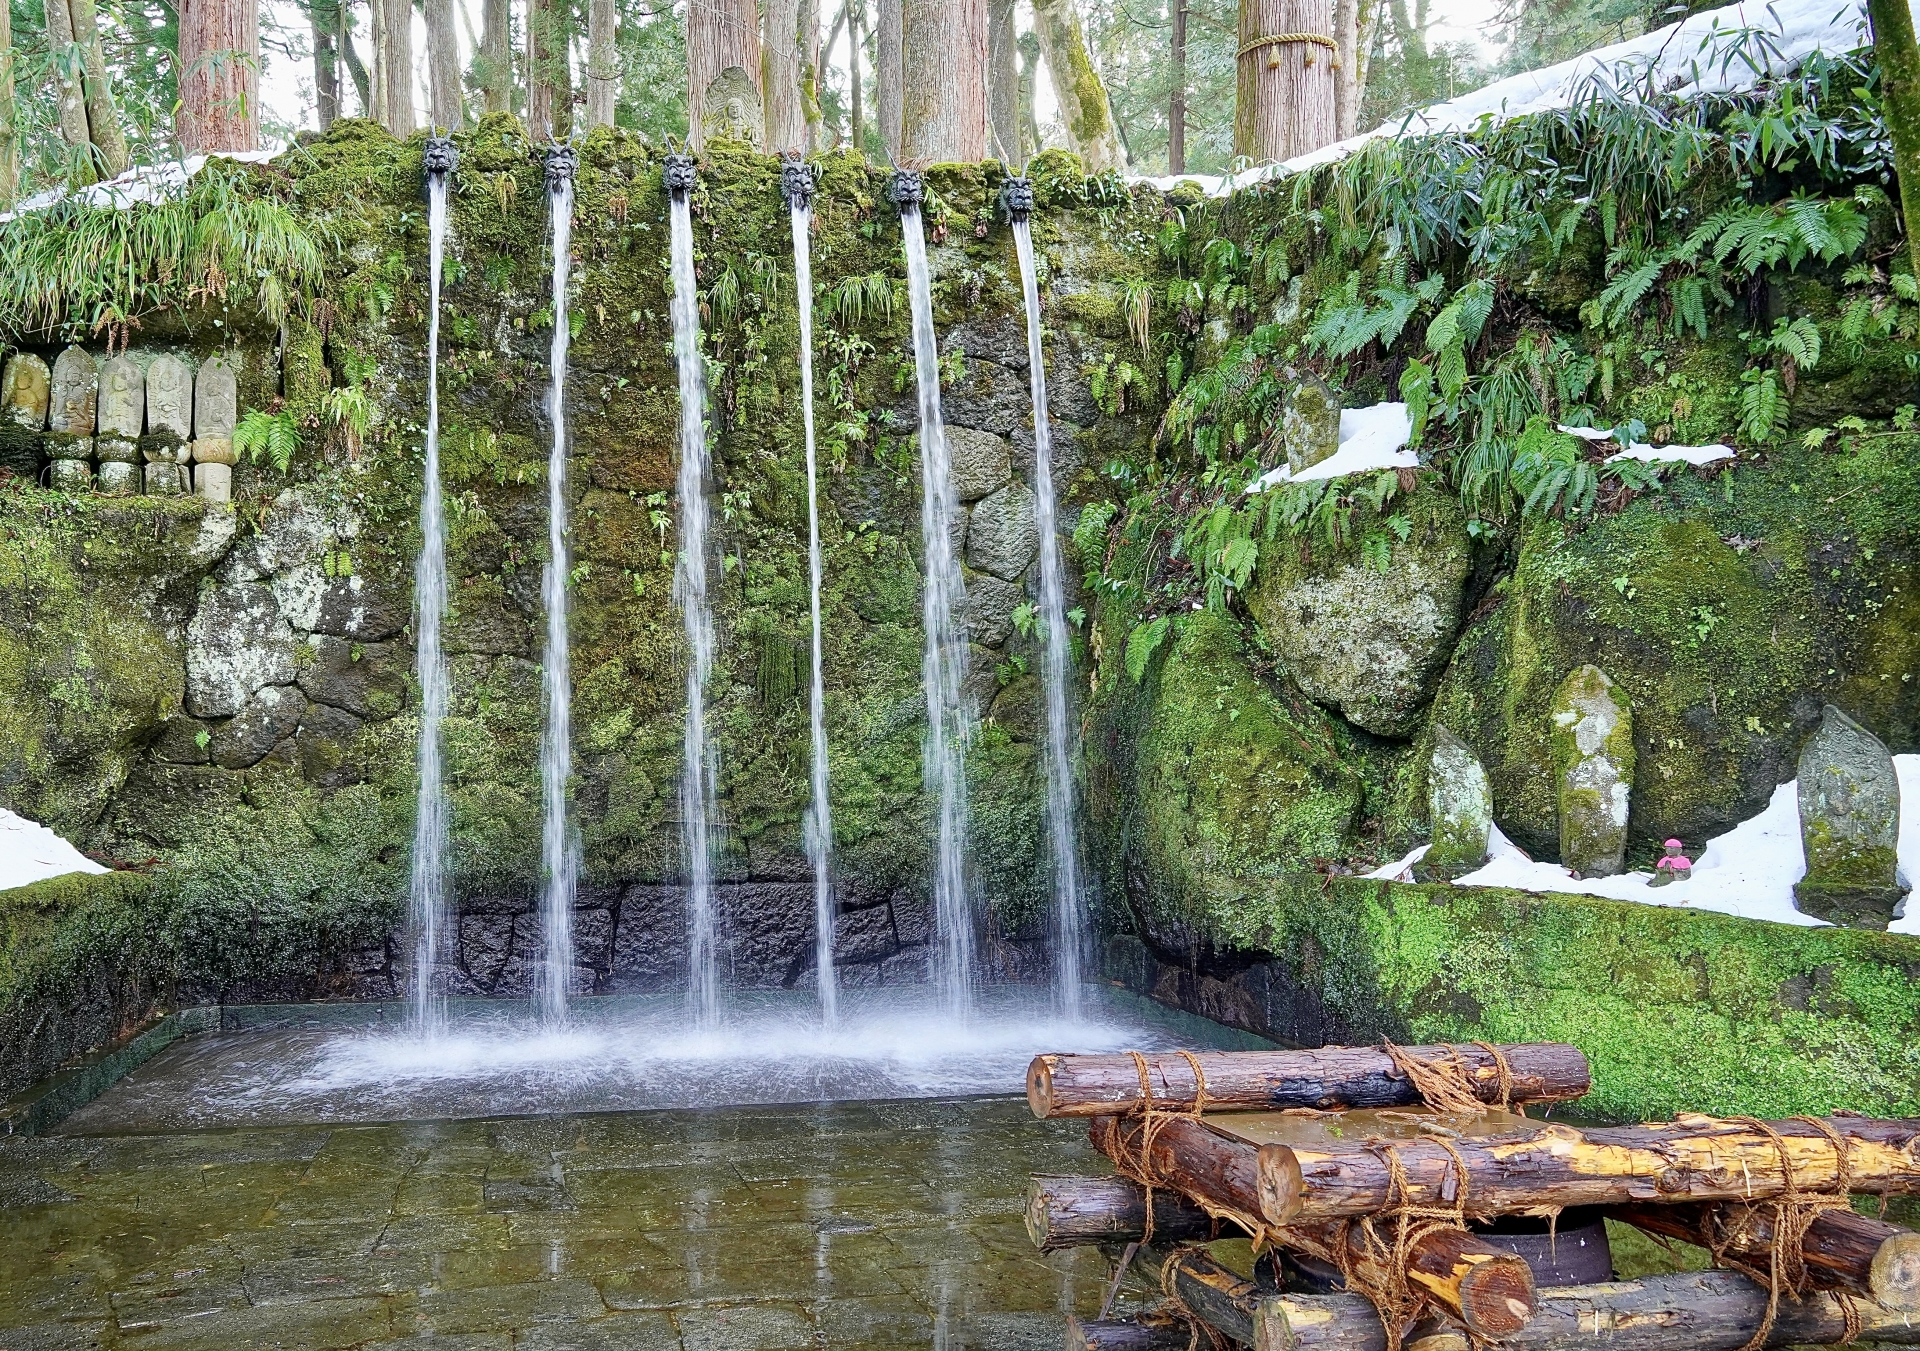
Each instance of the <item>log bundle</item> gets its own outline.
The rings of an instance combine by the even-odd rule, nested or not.
[[[1114,1163],[1118,1177],[1035,1177],[1027,1197],[1028,1234],[1043,1252],[1095,1243],[1152,1261],[1167,1302],[1139,1316],[1072,1322],[1066,1344],[1081,1351],[1122,1351],[1223,1344],[1282,1351],[1456,1351],[1490,1345],[1513,1351],[1605,1344],[1607,1351],[1715,1351],[1861,1340],[1920,1346],[1920,1235],[1845,1207],[1846,1196],[1920,1192],[1920,1121],[1840,1116],[1768,1122],[1683,1115],[1671,1123],[1591,1128],[1526,1120],[1506,1110],[1579,1097],[1590,1084],[1586,1057],[1561,1043],[1037,1057],[1028,1073],[1028,1102],[1038,1118],[1085,1117],[1092,1145]],[[1555,1258],[1524,1234],[1579,1206],[1599,1255],[1566,1275],[1604,1274],[1606,1239],[1589,1206],[1623,1225],[1708,1248],[1721,1269],[1594,1285],[1537,1287],[1529,1256],[1551,1271]],[[1264,1287],[1219,1264],[1199,1243],[1241,1236],[1277,1253]]]

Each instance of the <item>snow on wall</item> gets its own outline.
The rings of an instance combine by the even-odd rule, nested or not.
[[[75,872],[102,873],[110,870],[84,856],[71,844],[49,829],[4,809],[0,809],[0,891],[23,886],[48,878]]]
[[[1224,196],[1236,189],[1344,159],[1377,137],[1471,130],[1484,119],[1494,122],[1572,105],[1597,81],[1622,88],[1652,75],[1657,86],[1678,92],[1719,93],[1749,88],[1765,76],[1788,72],[1814,50],[1838,56],[1870,44],[1864,8],[1850,0],[1777,0],[1773,4],[1743,3],[1703,12],[1641,36],[1610,45],[1554,65],[1501,80],[1454,99],[1437,103],[1381,126],[1286,161],[1227,176],[1183,175],[1138,179],[1165,190],[1187,181],[1197,182],[1209,195]],[[1744,44],[1745,60],[1739,35],[1750,29],[1766,33],[1768,42]]]

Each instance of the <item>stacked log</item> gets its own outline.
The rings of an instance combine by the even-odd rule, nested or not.
[[[1592,1129],[1469,1113],[1476,1106],[1570,1101],[1588,1088],[1588,1067],[1577,1047],[1534,1045],[1037,1057],[1027,1076],[1035,1116],[1087,1118],[1090,1140],[1122,1177],[1034,1179],[1026,1210],[1030,1236],[1044,1252],[1081,1244],[1148,1246],[1170,1300],[1147,1316],[1074,1322],[1067,1345],[1089,1351],[1189,1346],[1204,1325],[1216,1342],[1282,1351],[1462,1351],[1492,1342],[1509,1351],[1605,1341],[1609,1351],[1715,1351],[1860,1339],[1920,1345],[1920,1235],[1842,1207],[1845,1195],[1920,1191],[1920,1123],[1844,1116],[1765,1123],[1685,1115],[1670,1123]],[[1512,1216],[1554,1217],[1584,1206],[1654,1235],[1706,1246],[1726,1269],[1626,1282],[1536,1289],[1524,1235],[1501,1246],[1471,1226]],[[1236,1235],[1288,1254],[1287,1271],[1321,1273],[1335,1294],[1261,1288],[1190,1245]],[[1504,1219],[1502,1235],[1540,1222]]]

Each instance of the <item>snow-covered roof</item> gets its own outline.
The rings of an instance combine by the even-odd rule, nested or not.
[[[1771,4],[1743,3],[1706,11],[1640,36],[1594,50],[1564,62],[1504,79],[1295,158],[1229,176],[1183,175],[1139,179],[1165,191],[1190,180],[1214,196],[1346,158],[1375,138],[1470,130],[1484,120],[1494,122],[1571,105],[1598,81],[1618,88],[1644,82],[1650,74],[1656,87],[1678,93],[1720,93],[1745,89],[1772,75],[1788,73],[1815,50],[1838,56],[1870,44],[1864,8],[1850,0],[1777,0]],[[1742,36],[1753,29],[1765,35],[1765,41],[1745,42]]]

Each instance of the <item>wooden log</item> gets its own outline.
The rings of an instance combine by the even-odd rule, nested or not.
[[[1148,1312],[1133,1318],[1097,1320],[1068,1319],[1066,1343],[1067,1351],[1189,1351],[1191,1344],[1190,1328],[1185,1321],[1167,1314]]]
[[[1277,1110],[1299,1107],[1397,1107],[1421,1104],[1420,1094],[1382,1049],[1330,1047],[1310,1050],[1193,1053],[1204,1075],[1208,1105],[1227,1110]],[[1145,1108],[1138,1067],[1129,1055],[1042,1055],[1031,1061],[1027,1081],[1029,1106],[1036,1117],[1093,1116],[1141,1111]],[[1559,1102],[1585,1095],[1592,1079],[1587,1059],[1577,1047],[1560,1043],[1530,1043],[1501,1046],[1512,1075],[1510,1102]],[[1143,1053],[1155,1106],[1189,1108],[1197,1101],[1199,1084],[1187,1057],[1174,1052]],[[1449,1059],[1457,1053],[1476,1095],[1490,1104],[1500,1101],[1500,1073],[1494,1057],[1480,1046],[1428,1046],[1405,1047],[1405,1052],[1424,1059]]]
[[[1175,1295],[1204,1322],[1226,1338],[1243,1345],[1251,1343],[1254,1333],[1255,1310],[1263,1294],[1255,1284],[1216,1262],[1203,1248],[1191,1247],[1177,1250],[1168,1257],[1170,1284]]]
[[[1408,1187],[1405,1200],[1418,1207],[1454,1207],[1462,1185],[1455,1156],[1467,1166],[1466,1210],[1477,1218],[1512,1213],[1541,1214],[1573,1206],[1771,1198],[1789,1189],[1775,1140],[1754,1127],[1706,1118],[1685,1118],[1675,1123],[1581,1130],[1562,1124],[1547,1125],[1531,1136],[1446,1142],[1425,1138],[1392,1142]],[[1259,1212],[1271,1224],[1311,1222],[1381,1211],[1390,1203],[1387,1146],[1359,1140],[1334,1140],[1312,1146],[1262,1145],[1259,1150]],[[1852,1191],[1871,1193],[1920,1190],[1920,1121],[1835,1117],[1827,1122],[1848,1144],[1847,1174]],[[1829,1188],[1840,1178],[1838,1151],[1823,1132],[1803,1120],[1770,1123],[1785,1147],[1795,1185],[1811,1191]]]
[[[1535,1317],[1501,1346],[1507,1351],[1738,1351],[1764,1322],[1768,1301],[1767,1290],[1738,1272],[1711,1270],[1594,1285],[1542,1289]],[[1256,1305],[1252,1343],[1256,1351],[1386,1351],[1386,1333],[1372,1306],[1360,1295],[1267,1295]],[[1782,1298],[1765,1346],[1831,1345],[1848,1333],[1846,1310],[1833,1292],[1815,1292],[1799,1302]],[[1920,1345],[1920,1320],[1857,1300],[1861,1342]],[[1406,1351],[1469,1351],[1466,1335],[1436,1320],[1420,1325],[1406,1343]]]
[[[1920,1313],[1920,1233],[1848,1210],[1835,1209],[1818,1213],[1802,1238],[1801,1251],[1809,1279],[1814,1288],[1841,1289],[1869,1297],[1891,1311]],[[1725,1239],[1727,1255],[1764,1270],[1774,1243],[1774,1216],[1770,1207],[1735,1203],[1625,1206],[1608,1214],[1649,1233],[1711,1247],[1707,1236],[1716,1234]]]
[[[1146,1193],[1140,1185],[1126,1178],[1034,1175],[1030,1179],[1025,1208],[1027,1233],[1043,1253],[1081,1245],[1128,1243],[1145,1237]],[[1209,1215],[1177,1191],[1157,1188],[1153,1195],[1153,1241],[1170,1244],[1212,1238],[1217,1225]]]
[[[1461,1230],[1435,1229],[1420,1236],[1409,1250],[1404,1280],[1483,1338],[1504,1338],[1531,1318],[1535,1296],[1531,1272],[1523,1258]],[[1215,1208],[1256,1216],[1258,1151],[1253,1146],[1217,1134],[1195,1118],[1165,1120],[1154,1137],[1147,1162],[1155,1175],[1170,1187]],[[1350,1271],[1367,1288],[1386,1289],[1399,1284],[1399,1276],[1386,1268],[1377,1254],[1342,1224],[1294,1226],[1274,1236],[1283,1246],[1298,1247],[1331,1264]],[[1137,1120],[1098,1117],[1092,1134],[1095,1145],[1117,1161],[1136,1153],[1145,1126]],[[1137,1200],[1144,1216],[1144,1195]]]

